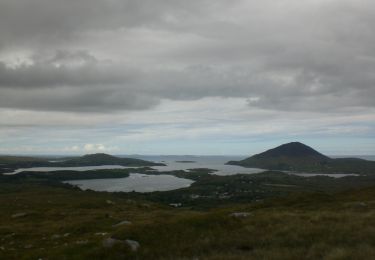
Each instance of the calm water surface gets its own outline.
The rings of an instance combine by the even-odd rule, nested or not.
[[[135,158],[163,163],[168,165],[166,166],[157,166],[151,167],[159,171],[187,170],[197,168],[206,168],[216,170],[213,174],[220,175],[249,174],[259,173],[265,171],[264,169],[254,168],[245,168],[240,166],[230,165],[225,165],[228,161],[235,160],[240,160],[246,158],[242,156],[172,156],[131,156]],[[192,161],[190,162],[180,162],[182,161]]]
[[[160,162],[166,164],[166,166],[153,166],[152,168],[159,171],[164,171],[185,170],[197,168],[207,168],[217,170],[212,174],[223,175],[246,174],[253,174],[262,172],[266,170],[255,168],[246,168],[239,166],[229,165],[225,165],[225,163],[231,160],[239,160],[244,157],[222,156],[125,156],[128,157],[135,158],[157,162]],[[44,167],[22,168],[5,174],[16,174],[23,171],[32,171],[43,172],[63,170],[84,171],[102,169],[111,169],[140,168],[138,167],[128,167],[116,165],[106,165],[102,166],[96,166],[74,167]],[[193,161],[191,162],[179,162],[177,161]]]
[[[92,166],[72,167],[39,167],[25,168],[21,168],[14,171],[13,172],[5,173],[6,175],[10,175],[19,173],[24,171],[43,172],[58,171],[63,170],[82,171],[94,170],[103,169],[116,169],[135,168],[139,168],[137,167],[128,167],[117,165],[104,165],[102,166]]]
[[[62,170],[66,170],[83,171],[101,169],[116,169],[133,168],[135,172],[126,178],[104,179],[67,181],[67,183],[79,186],[82,189],[90,189],[98,191],[118,192],[116,191],[129,192],[133,191],[142,192],[165,191],[182,188],[190,186],[193,182],[192,180],[180,178],[169,175],[148,175],[137,173],[137,167],[127,167],[116,165],[106,165],[102,166],[70,167],[39,167],[20,169],[6,174],[16,174],[23,171],[35,171],[42,172]],[[246,158],[243,156],[122,156],[164,163],[167,166],[154,166],[153,169],[161,171],[187,170],[197,168],[207,168],[217,170],[213,174],[221,175],[248,174],[253,174],[265,171],[264,169],[250,168],[245,168],[240,166],[226,165],[224,164],[231,160],[240,160]],[[321,175],[337,178],[348,176],[353,176],[353,174],[323,174],[317,173],[313,174],[307,173],[292,173],[300,176],[311,177]],[[375,159],[370,156],[365,159]],[[189,162],[180,162],[182,161],[191,161]]]
[[[70,181],[66,181],[63,183],[68,183],[77,186],[82,189],[85,190],[89,189],[97,191],[118,192],[130,192],[134,191],[139,192],[167,191],[182,188],[189,187],[194,181],[188,179],[180,178],[170,175],[148,175],[135,173],[131,173],[129,177],[124,178],[108,179],[78,180]]]

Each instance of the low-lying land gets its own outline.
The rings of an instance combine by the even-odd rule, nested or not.
[[[159,175],[163,174],[172,175],[181,178],[189,179],[195,182],[189,187],[169,191],[144,193],[134,192],[126,193],[128,198],[146,200],[167,205],[172,204],[197,209],[204,209],[228,205],[234,203],[252,202],[275,197],[285,196],[291,193],[302,192],[319,192],[332,193],[362,187],[375,186],[375,175],[348,176],[340,178],[334,178],[326,176],[319,176],[305,177],[274,171],[268,171],[256,174],[242,174],[223,176],[212,174],[215,171],[208,169],[198,169],[160,172],[148,167],[137,168],[137,172],[150,175]],[[0,175],[0,183],[19,183],[20,185],[24,183],[45,184],[56,186],[60,186],[72,189],[77,188],[68,184],[63,184],[62,181],[92,179],[121,178],[127,177],[135,169],[108,169],[104,170],[74,171],[34,172],[24,172],[13,175]]]

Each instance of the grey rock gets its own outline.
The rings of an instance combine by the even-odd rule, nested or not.
[[[117,244],[122,243],[124,243],[124,241],[116,239],[109,237],[111,238],[107,238],[103,240],[102,245],[106,248],[110,248]]]
[[[359,207],[367,207],[367,204],[364,202],[358,202],[357,205]]]
[[[55,234],[51,236],[51,239],[58,239],[62,236],[61,235]]]
[[[17,218],[24,217],[28,215],[28,213],[22,212],[21,213],[17,213],[12,215],[11,217],[13,218]]]
[[[248,217],[252,215],[252,213],[248,212],[235,212],[230,214],[231,217],[242,218]]]
[[[75,244],[78,244],[83,245],[88,244],[89,241],[87,240],[80,240],[75,242],[77,243]]]
[[[106,203],[109,205],[113,205],[116,203],[110,200],[106,200]]]
[[[125,220],[123,221],[122,221],[114,225],[111,226],[113,227],[117,227],[125,225],[131,225],[132,223],[132,222]]]
[[[108,234],[107,232],[98,232],[96,233],[95,234],[95,235],[100,236],[104,236]]]
[[[103,247],[107,248],[111,248],[117,244],[123,244],[129,246],[130,248],[133,252],[137,251],[140,247],[140,246],[139,242],[132,240],[126,239],[128,240],[123,240],[115,239],[110,237],[103,240]]]
[[[152,208],[150,207],[152,206],[146,203],[142,204],[141,205],[141,206],[148,209],[148,208]]]
[[[139,242],[138,242],[134,240],[128,240],[130,239],[126,240],[125,239],[126,244],[130,247],[130,249],[134,252],[138,250],[140,246]]]
[[[175,207],[175,208],[183,206],[182,205],[182,203],[171,203],[169,204],[171,207]]]

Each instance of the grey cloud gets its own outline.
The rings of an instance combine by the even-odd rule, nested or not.
[[[82,38],[87,31],[117,30],[123,28],[127,28],[147,26],[156,26],[167,23],[169,15],[185,17],[200,13],[210,1],[154,0],[112,0],[108,1],[96,0],[67,0],[63,1],[55,0],[4,0],[0,2],[0,33],[2,36],[0,42],[0,47],[9,44],[27,47],[30,45],[34,47],[58,44],[61,40],[65,45],[77,39],[74,38]]]
[[[151,108],[163,99],[180,100],[192,100],[207,97],[241,97],[249,99],[249,106],[278,110],[291,110],[336,111],[359,107],[375,107],[375,33],[375,3],[369,0],[353,1],[299,1],[289,0],[280,2],[270,1],[216,1],[136,0],[120,1],[78,0],[72,1],[30,0],[10,0],[0,2],[0,45],[5,53],[12,48],[24,48],[34,53],[29,64],[10,67],[5,61],[0,64],[0,106],[36,110],[87,111],[104,112],[119,110]],[[81,50],[85,42],[90,40],[89,34],[94,31],[100,36],[103,31],[115,31],[111,38],[105,38],[121,51],[127,47],[120,45],[135,34],[129,34],[128,28],[147,31],[149,37],[145,39],[131,39],[140,44],[126,53],[137,52],[138,56],[119,56],[115,62],[97,58],[97,53],[105,54],[110,51],[101,46],[95,48],[95,42],[86,50]],[[168,32],[168,37],[161,45],[155,35],[159,31]],[[153,52],[153,43],[163,50]],[[187,41],[181,41],[178,37],[186,37]]]
[[[9,89],[2,89],[1,91],[0,102],[2,107],[20,109],[53,111],[90,112],[104,113],[119,110],[137,110],[150,108],[158,104],[158,100],[152,97],[132,92],[120,92],[108,89],[103,90],[99,89],[81,88],[59,87],[61,88],[49,89],[34,89],[30,90],[20,89],[15,90]]]

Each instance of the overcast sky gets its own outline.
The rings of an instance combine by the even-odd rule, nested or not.
[[[367,0],[132,0],[0,0],[0,154],[78,154],[100,152],[119,154],[251,154],[288,141],[301,141],[328,154],[375,154],[375,1]]]

